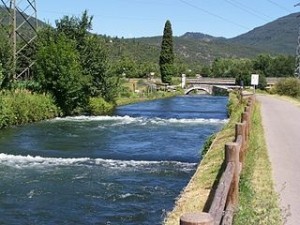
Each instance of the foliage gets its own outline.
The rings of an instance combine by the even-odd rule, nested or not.
[[[108,65],[107,54],[105,47],[106,44],[104,39],[99,37],[95,35],[91,35],[89,32],[92,28],[92,23],[93,17],[88,15],[87,11],[84,11],[81,18],[64,16],[60,21],[56,21],[57,32],[66,35],[70,40],[74,40],[76,50],[79,52],[80,60],[80,65],[82,69],[82,75],[85,77],[86,83],[84,84],[85,88],[85,95],[95,97],[103,97],[107,101],[114,101],[119,84],[118,81],[118,77],[111,73],[109,73],[109,69]]]
[[[85,47],[85,40],[86,38],[89,34],[89,32],[92,28],[92,23],[93,17],[88,16],[87,10],[85,10],[80,18],[72,16],[73,17],[65,16],[60,20],[56,20],[56,28],[59,34],[60,33],[64,33],[68,38],[72,40],[76,40],[77,48],[77,50],[80,50]]]
[[[102,115],[111,113],[114,108],[114,105],[105,101],[103,98],[97,97],[99,98],[90,98],[89,103],[88,109],[88,113],[92,115]]]
[[[275,86],[275,93],[279,94],[280,95],[285,95],[293,97],[300,97],[300,83],[299,79],[295,78],[285,78],[287,79],[280,80]]]
[[[39,34],[38,50],[36,56],[37,60],[35,80],[39,83],[31,88],[37,88],[41,86],[40,91],[49,92],[53,95],[56,102],[65,115],[70,115],[79,109],[88,110],[88,99],[91,97],[102,97],[105,101],[109,101],[113,102],[118,92],[119,81],[119,77],[110,72],[107,57],[106,46],[105,40],[95,35],[89,33],[92,27],[92,17],[88,16],[86,10],[80,18],[66,16],[56,22],[56,29],[49,27],[44,28]]]
[[[259,54],[253,61],[253,70],[262,75],[266,77],[287,77],[292,76],[294,72],[295,62],[295,58],[292,56],[288,56],[280,55],[273,57],[268,54]]]
[[[250,85],[250,81],[252,68],[252,64],[251,60],[247,59],[224,58],[217,58],[213,63],[211,67],[211,72],[210,76],[213,77],[231,77],[236,78],[236,80],[237,84],[241,84],[242,81],[244,85]]]
[[[167,20],[165,24],[162,41],[161,47],[161,51],[159,61],[161,77],[162,82],[165,83],[171,83],[172,77],[174,74],[174,61],[173,42],[173,37],[171,24],[169,20]]]
[[[81,69],[79,61],[79,55],[75,48],[75,42],[70,40],[63,34],[54,35],[48,38],[47,44],[43,43],[39,48],[37,55],[37,61],[36,65],[37,69],[36,79],[40,84],[43,92],[50,92],[58,105],[66,115],[70,115],[75,108],[85,103],[86,99],[83,90],[83,86],[85,81],[81,74]]]
[[[3,70],[2,65],[0,62],[0,87],[1,87],[4,80]]]
[[[212,144],[216,137],[216,134],[213,134],[209,136],[204,144],[204,145],[201,152],[201,158],[203,158],[210,148]]]
[[[13,74],[12,72],[13,68],[12,48],[8,38],[7,32],[8,34],[8,28],[2,27],[1,26],[0,33],[0,64],[2,64],[2,71],[1,84],[0,88],[8,88],[12,85],[13,81]]]
[[[232,93],[229,94],[229,99],[227,105],[227,112],[229,117],[236,111],[238,107],[240,107],[239,103],[241,102],[241,97],[240,93],[235,92],[237,93],[232,92]]]
[[[0,128],[8,127],[9,126],[21,124],[38,121],[54,117],[59,115],[59,109],[55,105],[53,100],[51,96],[47,95],[33,94],[27,91],[18,90],[14,92],[2,92],[0,95]]]
[[[97,97],[101,96],[103,98],[107,101],[114,101],[118,89],[119,83],[119,77],[109,72],[109,68],[106,51],[104,47],[105,43],[102,39],[100,39],[96,36],[87,36],[85,39],[85,48],[80,52],[81,58],[81,64],[83,71],[83,75],[87,77],[89,81],[86,85],[86,89],[88,90],[88,95],[93,97]]]

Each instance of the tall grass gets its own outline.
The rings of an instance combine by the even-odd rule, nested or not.
[[[24,90],[17,90],[19,91],[10,92],[6,91],[0,93],[0,129],[5,127],[39,121],[58,116],[60,114],[60,110],[56,107],[54,102],[50,95],[34,94]]]

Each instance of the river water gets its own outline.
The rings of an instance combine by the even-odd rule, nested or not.
[[[161,224],[166,212],[171,210],[176,198],[194,173],[201,156],[200,150],[208,136],[217,131],[225,124],[227,115],[226,108],[227,98],[223,97],[201,96],[183,96],[118,107],[112,116],[60,118],[23,126],[10,128],[0,131],[0,224],[117,224],[135,225],[142,224]]]

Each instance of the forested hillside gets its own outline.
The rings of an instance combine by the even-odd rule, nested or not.
[[[227,39],[229,43],[236,43],[249,46],[255,47],[263,50],[267,52],[276,53],[289,54],[294,55],[296,50],[298,32],[300,23],[299,17],[300,13],[294,13],[283,17],[282,17],[261,27],[258,27],[246,33],[231,39]]]

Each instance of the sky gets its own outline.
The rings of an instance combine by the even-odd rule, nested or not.
[[[84,10],[88,11],[89,15],[93,15],[93,33],[127,38],[138,37],[145,37],[158,36],[162,35],[165,22],[170,19],[174,36],[180,36],[187,32],[200,32],[214,36],[230,38],[248,32],[256,27],[264,25],[286,15],[296,12],[300,12],[300,6],[294,7],[300,0],[36,0],[38,17],[43,21],[54,25],[56,20],[61,18],[65,15],[72,16],[80,16]]]

